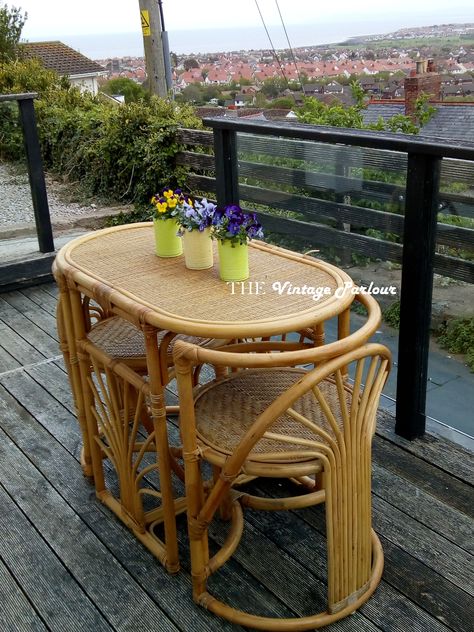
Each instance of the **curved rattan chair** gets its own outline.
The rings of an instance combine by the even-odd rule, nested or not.
[[[142,376],[147,374],[147,359],[143,332],[127,320],[115,315],[111,315],[99,305],[90,302],[87,296],[82,298],[82,306],[84,325],[88,340],[110,358],[124,363]],[[69,378],[78,420],[82,436],[81,463],[84,473],[88,477],[92,477],[92,468],[90,460],[90,451],[84,412],[81,398],[82,389],[77,362],[77,354],[71,352],[66,329],[69,324],[63,313],[67,300],[60,296],[57,307],[57,327],[60,346]],[[164,330],[157,333],[157,341],[160,352],[160,363],[164,386],[174,377],[172,353],[174,342],[179,339],[202,346],[216,348],[229,341],[178,335]],[[166,406],[169,414],[178,412],[178,406]],[[75,336],[71,330],[70,336]]]
[[[391,353],[380,344],[367,344],[331,359],[326,347],[298,350],[296,344],[264,342],[237,344],[213,352],[178,340],[173,351],[175,360],[181,409],[180,416],[185,474],[194,600],[216,614],[238,624],[263,630],[307,630],[329,624],[351,613],[369,598],[380,581],[383,565],[381,544],[371,527],[371,446],[379,397],[389,371]],[[207,578],[226,562],[236,549],[243,530],[243,506],[259,509],[295,509],[325,502],[328,568],[327,609],[311,616],[291,619],[273,619],[238,610],[212,596],[207,587]],[[320,477],[322,489],[314,488],[306,494],[284,499],[261,498],[231,488],[241,475],[282,478]],[[223,546],[213,557],[209,556],[208,527],[218,509],[232,517],[230,530]],[[193,391],[192,368],[203,361],[228,367],[232,371],[226,376]],[[212,489],[204,489],[200,466],[202,460],[209,462],[216,470]],[[354,375],[353,384],[346,376]],[[307,371],[301,365],[313,367]]]
[[[57,325],[60,344],[71,385],[77,417],[82,437],[81,464],[84,474],[94,482],[97,495],[134,533],[139,540],[156,556],[169,572],[177,572],[179,565],[175,517],[186,508],[184,499],[176,499],[172,486],[172,472],[184,479],[183,469],[175,457],[180,456],[180,448],[169,446],[166,425],[166,413],[177,412],[178,407],[165,406],[162,394],[163,387],[174,377],[172,353],[174,342],[179,339],[213,349],[229,341],[181,335],[153,328],[146,332],[75,291],[76,320],[80,312],[82,338],[78,338],[73,327],[72,307],[65,279],[55,270],[60,292],[57,309]],[[150,384],[146,345],[146,336],[153,340],[157,353],[153,355],[154,375],[159,377],[159,383]],[[161,524],[164,534],[158,535]]]

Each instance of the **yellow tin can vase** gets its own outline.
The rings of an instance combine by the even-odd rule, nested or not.
[[[198,229],[186,230],[183,234],[183,240],[185,264],[188,269],[199,270],[207,269],[213,267],[213,249],[211,237],[211,231],[209,227],[200,232]]]
[[[153,221],[154,225],[155,243],[156,255],[159,257],[175,257],[180,256],[183,252],[182,239],[177,234],[179,226],[175,218],[161,219],[154,218]]]
[[[219,270],[220,278],[225,281],[241,281],[246,280],[249,276],[248,243],[237,244],[233,244],[229,241],[222,241],[218,240]]]

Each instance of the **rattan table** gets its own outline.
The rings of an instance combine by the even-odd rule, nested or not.
[[[156,327],[191,335],[233,338],[279,334],[314,326],[346,311],[355,297],[350,290],[353,284],[349,276],[334,266],[316,259],[259,242],[251,242],[249,252],[251,276],[247,282],[231,284],[219,280],[217,264],[210,270],[196,271],[186,269],[183,256],[167,259],[155,257],[152,224],[142,223],[101,230],[72,241],[59,252],[56,264],[63,274],[96,299],[113,305],[128,318],[141,323],[146,322]],[[327,294],[314,301],[309,288],[327,288]]]
[[[84,441],[84,472],[93,475],[97,494],[172,573],[179,569],[175,515],[185,509],[185,500],[174,497],[171,470],[179,475],[179,467],[169,446],[164,391],[169,375],[168,343],[175,334],[225,340],[272,336],[304,331],[309,333],[313,344],[324,347],[324,357],[331,358],[356,348],[366,342],[379,324],[380,310],[371,296],[357,297],[368,309],[368,318],[362,327],[350,335],[350,308],[355,296],[352,281],[346,273],[334,266],[311,257],[259,242],[251,242],[249,250],[250,278],[242,283],[226,283],[219,279],[217,261],[212,269],[197,271],[186,269],[183,256],[167,259],[155,256],[153,223],[140,223],[101,230],[75,239],[61,249],[56,258],[54,271],[60,290],[60,309],[65,355]],[[146,377],[137,375],[131,368],[97,348],[88,336],[85,315],[91,298],[100,317],[119,317],[142,331],[146,356]],[[118,498],[107,488],[103,470],[103,456],[108,456],[118,473],[120,493]],[[338,341],[324,345],[324,322],[335,316],[338,320]],[[155,466],[159,468],[160,492],[139,489]],[[143,503],[143,493],[160,497],[161,507],[146,511]],[[138,423],[149,414],[148,439],[138,442]],[[156,450],[156,464],[142,467],[146,452]],[[156,537],[154,526],[164,522],[164,539]],[[321,294],[317,301],[313,299],[316,292]]]

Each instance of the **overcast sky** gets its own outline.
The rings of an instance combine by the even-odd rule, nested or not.
[[[438,24],[442,22],[474,22],[474,0],[397,0],[393,2],[366,0],[339,0],[335,3],[324,0],[279,0],[279,6],[286,24],[321,24],[329,20],[348,19],[352,14],[359,24],[365,18],[385,18],[389,31],[392,24],[410,26],[410,17],[416,18],[416,24]],[[122,33],[140,30],[139,0],[18,0],[6,1],[10,5],[19,6],[29,14],[23,33],[24,38],[33,40],[52,36],[112,33]],[[167,31],[245,26],[260,26],[261,22],[255,0],[234,0],[230,2],[219,0],[162,0]],[[260,8],[268,25],[281,24],[275,0],[258,0]],[[426,17],[426,21],[420,22],[420,17]]]

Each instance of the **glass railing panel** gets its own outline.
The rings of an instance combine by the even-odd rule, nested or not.
[[[445,434],[452,428],[450,439],[457,430],[457,438],[461,439],[460,432],[474,437],[474,423],[471,415],[465,413],[474,409],[474,286],[473,282],[474,250],[474,162],[450,159],[443,159],[441,170],[435,272],[433,284],[432,323],[433,341],[429,361],[429,379],[427,387],[427,413],[431,419],[432,429]]]
[[[394,411],[396,394],[399,308],[403,230],[405,203],[407,157],[404,153],[292,139],[237,133],[239,188],[241,205],[260,213],[267,240],[303,252],[316,250],[315,255],[344,269],[358,285],[363,286],[378,299],[388,318],[372,338],[390,346],[394,357],[394,369],[385,388],[381,405]],[[362,307],[354,305],[351,321],[352,332],[361,327],[365,319]],[[326,342],[337,339],[337,321],[333,319],[325,324]],[[390,294],[380,294],[384,291],[391,287]]]

